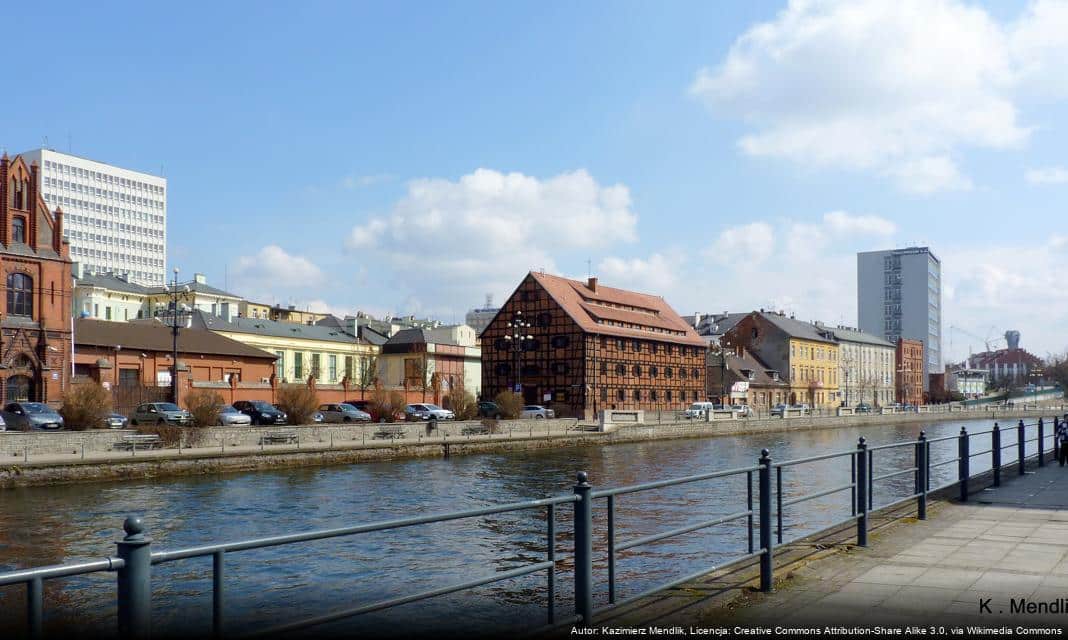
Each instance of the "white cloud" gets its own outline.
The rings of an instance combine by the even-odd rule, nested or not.
[[[737,38],[718,66],[699,70],[689,90],[717,115],[743,119],[751,129],[737,144],[748,155],[779,158],[803,164],[872,172],[893,178],[905,190],[918,193],[971,188],[971,181],[957,168],[961,149],[972,147],[1000,150],[1015,147],[1028,140],[1030,129],[1019,121],[1017,101],[1022,94],[1040,91],[1068,95],[1061,63],[1068,53],[1068,2],[1047,0],[1034,3],[1013,23],[999,23],[983,9],[957,0],[792,0],[773,20],[755,25]]]
[[[340,182],[340,186],[346,189],[357,189],[364,188],[391,181],[396,178],[390,174],[372,174],[370,175],[352,175],[343,177]]]
[[[410,296],[406,304],[433,311],[479,300],[485,292],[509,294],[524,273],[536,269],[556,270],[556,257],[577,250],[596,250],[637,240],[637,217],[632,210],[629,189],[623,185],[602,186],[583,169],[544,179],[481,168],[456,180],[424,178],[409,182],[407,193],[386,216],[374,218],[353,228],[345,244],[348,249],[388,265],[392,277],[391,286]]]
[[[774,250],[775,243],[773,226],[764,222],[755,222],[749,224],[732,227],[723,230],[705,253],[712,260],[721,264],[728,264],[745,261],[755,264],[761,263],[769,257]]]
[[[896,224],[889,220],[875,215],[854,215],[844,211],[834,211],[824,214],[823,219],[825,225],[834,233],[841,235],[861,234],[866,235],[891,236],[898,230]]]
[[[598,265],[598,275],[606,281],[621,283],[619,286],[636,291],[658,295],[663,291],[672,289],[680,283],[678,279],[683,272],[684,255],[674,252],[668,255],[654,253],[647,259],[638,258],[626,259],[614,257],[605,258]]]
[[[277,245],[267,245],[254,255],[238,257],[234,278],[238,291],[256,299],[273,298],[280,293],[296,290],[303,290],[321,285],[324,280],[323,270],[307,258],[289,253]]]
[[[1035,184],[1061,184],[1068,183],[1068,168],[1058,166],[1027,170],[1025,177],[1028,183]]]

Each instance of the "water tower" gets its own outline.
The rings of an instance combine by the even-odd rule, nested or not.
[[[1009,350],[1015,350],[1019,348],[1020,332],[1016,330],[1009,330],[1005,332],[1004,336]]]

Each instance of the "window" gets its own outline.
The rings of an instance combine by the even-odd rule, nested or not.
[[[112,318],[112,307],[108,306],[105,309],[105,319],[107,320],[111,320]]]
[[[556,362],[552,364],[552,373],[559,375],[566,375],[569,371],[569,365],[565,362]]]
[[[655,390],[650,390],[649,395],[650,401],[655,402],[658,400],[658,392]]]
[[[667,390],[666,393],[666,398],[667,402],[671,402],[673,398],[672,395],[672,390]]]
[[[345,377],[349,379],[350,381],[354,380],[354,371],[353,366],[354,362],[352,356],[345,356],[344,367],[345,367],[344,371]]]
[[[562,335],[552,336],[550,343],[553,348],[565,348],[569,346],[569,337]]]
[[[26,242],[25,233],[25,218],[19,216],[15,216],[12,221],[12,240],[15,242],[24,243]]]
[[[551,322],[551,314],[547,312],[543,312],[536,315],[536,322],[537,326],[542,327],[548,327]]]
[[[332,382],[337,380],[337,356],[332,354],[328,356],[328,380]]]
[[[624,399],[624,392],[622,389],[618,389],[617,392],[617,400],[619,401],[623,401]]]
[[[653,378],[657,377],[658,373],[658,367],[654,365],[650,365],[648,370],[649,376]]]
[[[633,366],[632,371],[634,377],[640,377],[641,375],[641,366],[637,364]]]
[[[665,367],[664,373],[666,378],[672,378],[673,374],[673,371],[671,367]]]
[[[626,375],[625,374],[625,366],[621,363],[620,363],[616,365],[616,374],[620,376]]]
[[[303,352],[296,352],[294,355],[294,375],[295,379],[300,380],[302,379],[304,374],[303,365]]]
[[[603,361],[600,364],[600,373],[603,375],[607,374],[608,369],[607,368],[607,363]]]
[[[603,401],[607,401],[607,387],[601,387],[600,392],[600,400]]]
[[[285,361],[285,351],[275,351],[276,359],[276,375],[284,380],[286,376]]]
[[[635,389],[633,392],[633,400],[636,402],[640,402],[641,398],[641,393],[639,389]]]
[[[625,351],[625,340],[621,338],[616,339],[616,345],[618,350],[621,351]]]
[[[7,278],[7,311],[9,315],[25,316],[31,317],[33,313],[33,285],[32,280],[28,275],[20,273],[12,273]]]
[[[638,340],[633,340],[632,344],[633,350],[636,354],[641,352],[641,348],[642,346],[640,341]]]
[[[679,375],[680,379],[686,379],[687,377],[687,370],[684,368],[680,367],[679,371]]]
[[[511,374],[511,366],[506,363],[499,363],[495,368],[496,374],[500,376],[505,376]]]

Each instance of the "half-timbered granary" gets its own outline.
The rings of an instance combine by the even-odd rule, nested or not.
[[[592,419],[600,409],[672,410],[682,408],[704,396],[706,343],[661,297],[602,286],[593,276],[585,282],[534,272],[528,274],[481,335],[483,396],[491,400],[498,392],[509,389],[521,391],[525,403],[551,406],[558,414]]]

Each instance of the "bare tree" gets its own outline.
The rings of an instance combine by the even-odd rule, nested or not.
[[[373,355],[361,361],[361,368],[357,380],[357,384],[361,390],[361,400],[365,399],[365,394],[368,389],[373,387],[378,380],[377,367],[377,356]]]

